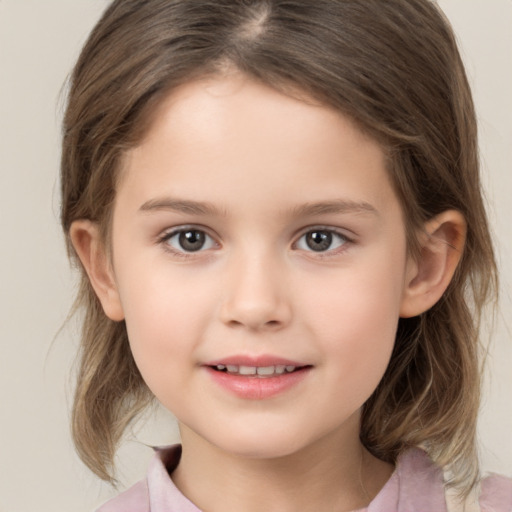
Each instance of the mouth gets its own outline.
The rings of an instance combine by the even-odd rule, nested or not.
[[[269,399],[289,392],[303,382],[311,372],[313,365],[268,355],[252,356],[239,355],[208,362],[204,366],[214,383],[231,394],[246,400],[260,400]]]
[[[235,376],[239,376],[261,378],[270,378],[282,375],[293,373],[310,367],[310,365],[282,365],[256,366],[225,364],[219,364],[215,365],[209,366],[212,370]]]

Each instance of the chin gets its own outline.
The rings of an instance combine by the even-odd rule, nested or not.
[[[245,430],[234,430],[230,431],[228,436],[208,436],[207,441],[216,446],[218,449],[237,457],[251,459],[275,459],[289,456],[300,451],[310,445],[313,441],[298,434],[294,435],[289,429],[278,430],[274,427]]]
[[[230,443],[225,447],[225,451],[230,453],[234,456],[242,458],[259,460],[283,458],[294,454],[301,450],[304,446],[300,444],[294,445],[287,442],[286,445],[278,442],[274,443],[262,442],[261,441],[253,443]]]

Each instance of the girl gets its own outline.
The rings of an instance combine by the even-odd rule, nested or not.
[[[83,461],[104,480],[112,480],[112,459],[125,427],[155,398],[177,416],[182,445],[158,450],[143,481],[99,509],[105,511],[371,511],[512,510],[512,482],[498,475],[479,481],[475,442],[479,390],[478,329],[480,313],[496,291],[496,268],[479,183],[475,117],[469,87],[451,29],[437,7],[428,0],[115,0],[107,9],[86,44],[73,72],[64,124],[62,167],[62,222],[71,256],[79,259],[82,278],[78,301],[84,312],[80,366],[73,413],[73,435]]]

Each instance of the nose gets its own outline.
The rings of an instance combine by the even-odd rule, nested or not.
[[[271,258],[253,255],[249,257],[242,257],[230,262],[220,313],[221,321],[231,327],[242,327],[254,331],[273,331],[282,329],[290,323],[292,315],[290,299],[290,290],[286,281],[286,271]]]

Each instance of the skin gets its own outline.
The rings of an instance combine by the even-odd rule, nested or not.
[[[359,442],[360,409],[382,378],[391,354],[399,317],[416,315],[432,306],[441,297],[456,267],[464,239],[464,221],[458,212],[448,211],[429,221],[420,237],[423,248],[419,261],[408,256],[402,209],[391,185],[382,148],[338,112],[313,102],[298,101],[238,74],[191,82],[172,92],[161,104],[144,141],[126,154],[114,206],[111,259],[101,244],[97,226],[85,220],[73,223],[71,237],[109,318],[126,321],[133,356],[148,386],[162,404],[179,419],[184,455],[172,477],[179,489],[203,510],[349,511],[368,505],[394,469],[366,452]],[[273,355],[310,365],[307,375],[293,387],[271,398],[257,400],[238,397],[215,383],[204,364],[234,355]],[[175,230],[197,229],[207,234],[205,245],[196,252],[184,251]],[[305,235],[315,230],[333,238],[326,250],[312,251]]]

